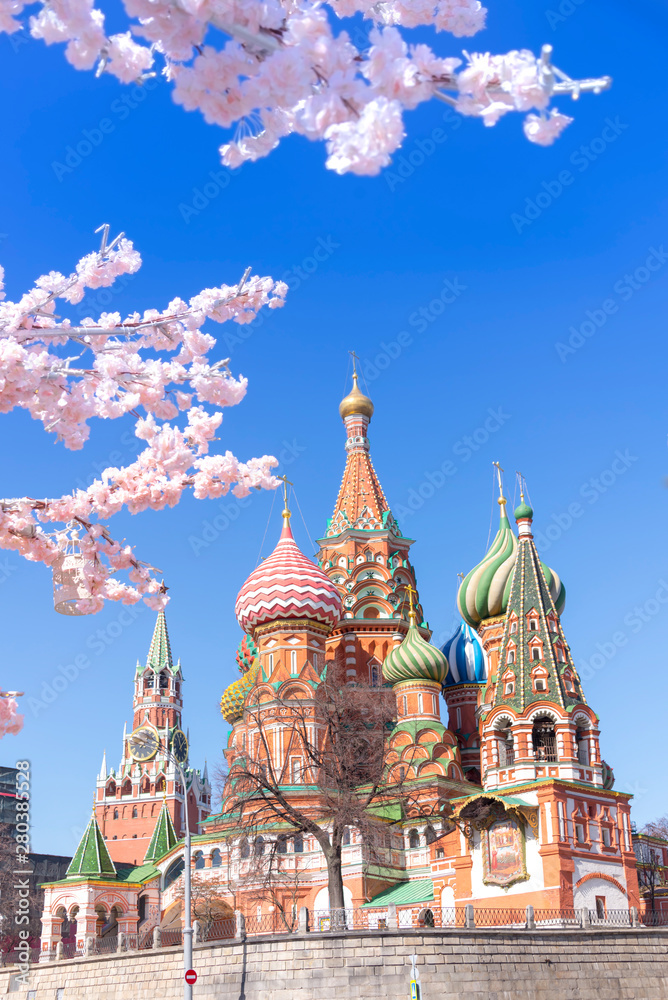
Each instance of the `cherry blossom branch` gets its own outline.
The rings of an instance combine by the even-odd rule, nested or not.
[[[75,67],[113,74],[124,83],[136,83],[155,73],[156,58],[164,59],[163,74],[174,83],[174,100],[188,110],[200,110],[207,122],[225,128],[236,126],[236,137],[221,147],[222,162],[231,167],[266,155],[292,132],[327,143],[327,167],[341,173],[375,174],[388,164],[404,138],[403,113],[432,98],[444,100],[462,114],[476,116],[491,126],[508,111],[527,112],[523,132],[531,142],[550,145],[572,119],[548,105],[553,96],[600,92],[611,85],[608,76],[575,81],[551,64],[551,46],[544,46],[539,58],[525,50],[499,55],[463,53],[466,60],[439,57],[427,44],[409,45],[399,30],[427,25],[458,37],[472,36],[484,27],[487,12],[478,0],[329,0],[327,5],[306,0],[133,0],[124,0],[130,30],[107,37],[102,12],[89,0],[47,0],[30,20],[30,33],[48,44],[66,42],[66,57]],[[342,20],[359,13],[373,23],[368,51],[359,51],[346,31],[335,34],[327,8]],[[24,8],[23,0],[0,0],[0,31],[15,31],[22,26],[16,18]],[[229,36],[230,41],[216,48],[209,27]]]
[[[106,598],[131,603],[141,599],[155,608],[165,605],[167,587],[155,577],[156,569],[136,559],[130,546],[115,541],[101,520],[125,510],[130,513],[176,505],[187,488],[198,498],[220,497],[231,489],[237,497],[247,495],[251,488],[275,488],[278,482],[270,472],[277,462],[271,455],[241,463],[232,453],[208,454],[224,415],[218,409],[210,413],[202,403],[222,407],[238,404],[246,393],[247,380],[231,376],[228,359],[208,360],[217,340],[201,330],[205,321],[250,323],[262,306],[281,307],[288,286],[246,272],[236,285],[205,289],[187,303],[177,298],[163,311],[153,309],[121,319],[119,313],[103,314],[97,320],[87,317],[77,327],[55,313],[57,299],[71,304],[81,301],[86,289],[110,285],[120,274],[136,272],[142,259],[122,234],[108,244],[109,226],[103,226],[100,250],[83,258],[69,277],[53,271],[37,280],[33,289],[16,302],[0,301],[0,413],[24,407],[69,449],[80,449],[89,436],[91,418],[114,419],[129,413],[135,417],[135,434],[147,445],[134,462],[122,469],[108,468],[86,489],[55,499],[16,498],[0,501],[0,548],[14,549],[26,558],[55,568],[72,548],[72,528],[84,530],[74,547],[81,558],[81,586],[86,595],[75,603],[79,614],[100,610]],[[75,343],[82,354],[63,357],[59,349]],[[74,367],[74,362],[88,352],[91,363]],[[182,412],[187,414],[184,428],[172,422]],[[125,571],[130,583],[120,582],[114,574]],[[174,356],[167,361],[155,355],[167,352]],[[0,270],[0,299],[5,297]],[[44,526],[66,525],[51,532]]]

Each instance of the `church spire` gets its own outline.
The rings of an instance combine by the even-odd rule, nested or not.
[[[333,515],[328,524],[327,536],[336,535],[348,529],[379,530],[385,527],[388,520],[393,521],[389,506],[370,458],[367,431],[374,409],[371,399],[360,391],[356,366],[353,372],[353,389],[340,403],[339,411],[346,428],[347,438],[346,442],[347,460]]]
[[[147,659],[147,667],[151,667],[157,674],[166,667],[173,671],[173,662],[171,649],[164,611],[161,610],[158,615]]]

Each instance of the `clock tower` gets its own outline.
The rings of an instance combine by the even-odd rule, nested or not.
[[[158,616],[145,666],[137,662],[134,681],[133,722],[131,732],[124,726],[121,762],[117,769],[108,769],[105,751],[97,779],[96,800],[96,817],[110,855],[114,862],[142,864],[164,799],[179,839],[185,832],[186,812],[191,833],[198,833],[200,823],[209,815],[211,808],[211,792],[206,765],[203,772],[188,766],[188,736],[182,731],[183,679],[180,661],[173,661],[165,614],[161,611]],[[146,749],[133,756],[129,743],[132,733],[139,730],[146,738]],[[182,762],[187,788],[183,789],[175,766],[165,753],[166,748]]]

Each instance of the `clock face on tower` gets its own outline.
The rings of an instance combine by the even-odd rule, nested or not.
[[[147,761],[153,758],[156,754],[159,748],[159,742],[156,732],[149,726],[143,725],[134,730],[130,737],[128,742],[131,755],[135,760],[142,761]]]
[[[176,729],[172,737],[172,742],[171,746],[172,752],[179,764],[183,764],[187,760],[188,754],[188,741],[186,736],[181,729]]]

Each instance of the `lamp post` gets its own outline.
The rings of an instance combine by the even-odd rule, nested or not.
[[[162,746],[156,734],[147,728],[143,728],[130,736],[129,745],[133,758],[146,760],[149,753],[151,757],[159,752],[175,765],[183,788],[185,829],[184,846],[184,915],[183,938],[184,972],[184,1000],[192,1000],[193,994],[192,985],[185,980],[185,973],[192,968],[193,944],[193,932],[191,908],[191,840],[187,804],[187,786],[182,764],[187,757],[187,742],[184,754],[181,748],[181,761],[170,750]]]

